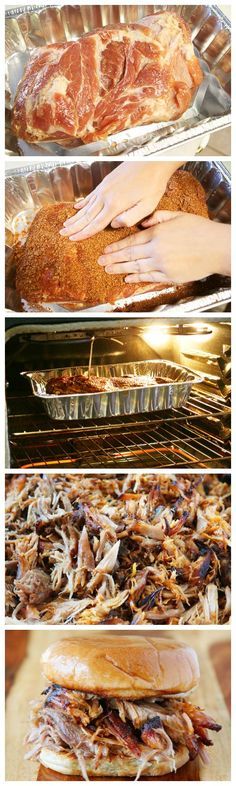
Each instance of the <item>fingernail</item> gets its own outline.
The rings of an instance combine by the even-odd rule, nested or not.
[[[105,271],[108,273],[112,273],[113,271],[111,267],[105,267]]]
[[[102,255],[101,257],[99,257],[97,261],[98,261],[98,264],[103,265],[107,264],[106,263],[106,261]]]
[[[63,236],[67,235],[68,230],[67,229],[63,229],[59,231],[59,234]]]

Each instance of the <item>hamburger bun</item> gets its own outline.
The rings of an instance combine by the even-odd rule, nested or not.
[[[97,634],[93,639],[85,634],[80,637],[61,640],[50,645],[43,654],[41,659],[43,674],[49,681],[69,689],[96,694],[104,697],[125,698],[133,700],[151,696],[159,697],[185,694],[194,689],[198,684],[200,675],[197,656],[194,650],[190,647],[167,638],[142,636],[125,635]]]
[[[96,769],[94,767],[94,757],[86,758],[86,769],[88,777],[92,778],[94,777],[98,780],[104,777],[116,778],[135,777],[141,764],[141,759],[133,756],[122,756],[114,755],[110,760],[105,757],[100,759]],[[79,763],[73,754],[62,752],[55,752],[44,746],[41,751],[40,756],[40,763],[46,767],[56,772],[69,776],[81,775],[81,771]],[[160,762],[154,760],[147,762],[142,771],[142,775],[147,774],[152,777],[162,776],[180,768],[189,761],[189,750],[183,745],[178,745],[176,749],[175,758],[172,766],[170,760]]]

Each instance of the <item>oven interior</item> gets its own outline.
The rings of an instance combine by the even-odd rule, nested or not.
[[[230,323],[225,318],[200,320],[166,319],[83,320],[37,319],[33,321],[27,318],[23,321],[7,319],[6,342],[7,455],[6,466],[25,469],[56,468],[106,469],[117,468],[209,468],[230,466]],[[95,336],[92,361],[96,364],[108,364],[141,360],[166,359],[187,367],[203,376],[203,382],[192,390],[188,401],[181,408],[142,414],[80,421],[52,421],[46,414],[41,401],[32,394],[29,382],[20,372],[88,364],[92,336]]]

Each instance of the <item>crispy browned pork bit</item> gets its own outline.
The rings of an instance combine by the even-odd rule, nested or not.
[[[44,746],[55,752],[60,751],[72,753],[77,757],[84,777],[88,780],[86,770],[86,759],[93,754],[95,758],[95,769],[101,758],[117,755],[126,758],[134,755],[140,762],[136,780],[140,775],[144,767],[158,756],[171,764],[175,762],[175,752],[179,745],[185,745],[189,752],[189,758],[193,759],[199,754],[204,762],[208,761],[207,747],[214,744],[208,735],[208,730],[219,732],[222,727],[202,710],[186,700],[172,698],[158,699],[152,698],[134,701],[111,698],[106,700],[99,696],[61,687],[52,683],[45,691],[40,701],[33,702],[31,714],[31,729],[25,740],[29,749],[26,757],[37,759]]]
[[[216,475],[156,475],[152,474],[102,475],[59,474],[23,475],[18,474],[8,480],[6,496],[6,617],[16,623],[20,621],[51,623],[110,624],[226,624],[230,617],[230,488],[227,482]]]

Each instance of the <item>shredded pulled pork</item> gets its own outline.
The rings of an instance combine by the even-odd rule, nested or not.
[[[226,624],[230,617],[230,489],[228,483],[216,475],[155,475],[150,474],[118,476],[98,475],[13,475],[8,482],[6,496],[6,614],[16,622],[22,620],[47,623],[114,624]]]
[[[44,692],[43,699],[33,705],[31,716],[31,730],[26,739],[26,743],[29,747],[28,757],[37,758],[44,745],[52,750],[70,752],[77,758],[83,777],[86,773],[86,760],[94,755],[95,769],[100,758],[104,756],[109,759],[114,755],[135,757],[137,761],[138,774],[155,759],[159,761],[169,761],[171,770],[174,766],[175,752],[180,743],[187,746],[191,760],[200,754],[203,759],[202,748],[213,744],[208,735],[208,729],[218,732],[222,727],[200,709],[189,702],[181,699],[156,699],[133,702],[114,699],[106,700],[100,697],[73,690],[65,689],[53,684]]]

